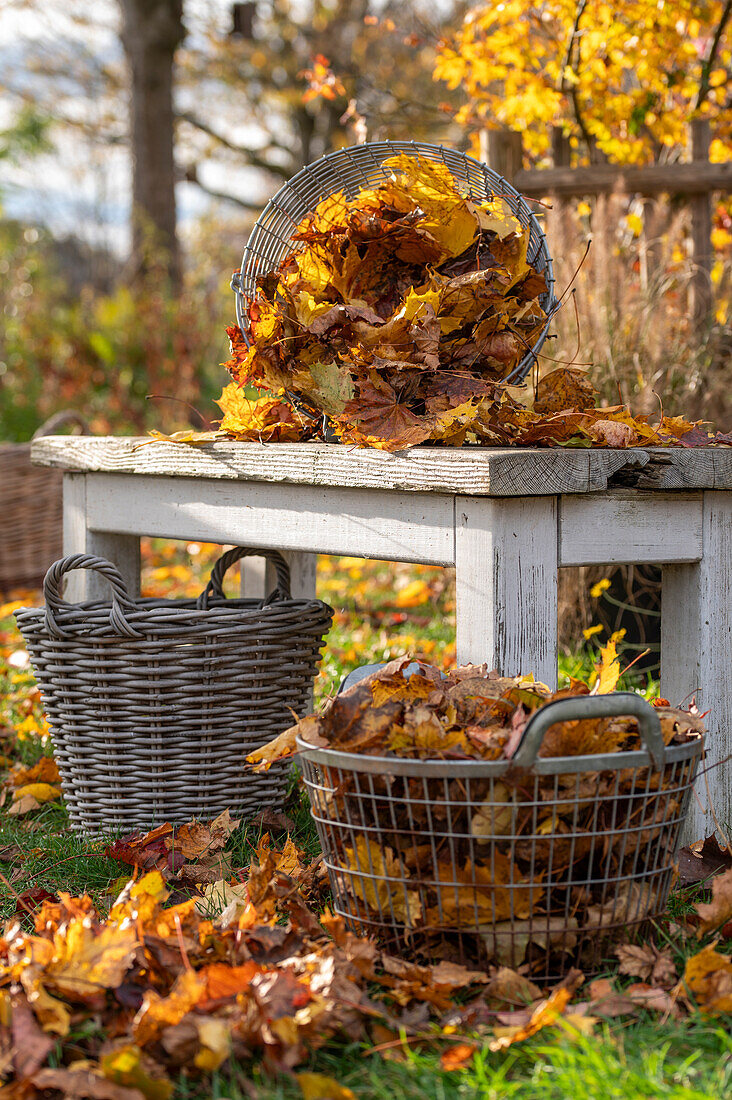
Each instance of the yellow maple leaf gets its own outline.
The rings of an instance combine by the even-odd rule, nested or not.
[[[596,670],[597,678],[592,694],[608,694],[615,691],[620,673],[619,659],[617,654],[615,641],[611,638],[606,645],[600,649],[601,658]]]

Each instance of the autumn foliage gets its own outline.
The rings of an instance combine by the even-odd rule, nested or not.
[[[507,0],[500,4],[482,4],[470,9],[460,29],[441,42],[434,75],[465,98],[456,118],[473,130],[503,126],[523,133],[527,151],[537,158],[549,151],[550,127],[559,125],[583,158],[595,150],[616,163],[642,163],[662,159],[664,152],[687,146],[687,123],[696,111],[714,122],[715,155],[726,160],[725,143],[730,128],[727,89],[732,52],[729,30],[730,7],[721,0],[658,2],[654,0],[625,0],[619,5],[600,0],[550,0],[538,6],[530,0]]]

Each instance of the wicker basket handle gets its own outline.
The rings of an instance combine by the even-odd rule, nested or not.
[[[67,424],[72,423],[80,428],[80,434],[85,435],[90,435],[89,426],[85,418],[79,413],[73,410],[64,410],[53,415],[40,426],[34,434],[33,439],[54,434],[58,428],[65,426]]]
[[[569,697],[549,703],[540,708],[527,724],[521,741],[513,759],[514,764],[520,767],[529,767],[535,762],[546,732],[555,723],[582,719],[632,716],[637,719],[642,740],[654,765],[659,769],[664,765],[665,749],[659,718],[653,707],[635,693],[619,692],[605,695]]]
[[[273,565],[277,576],[277,587],[265,602],[270,602],[274,599],[291,599],[289,567],[284,557],[276,550],[237,546],[225,552],[214,565],[206,587],[197,600],[197,609],[207,610],[210,598],[224,599],[223,584],[224,575],[232,565],[244,557],[253,556],[262,556]]]
[[[47,630],[57,637],[68,637],[68,632],[59,625],[55,616],[62,609],[76,606],[67,603],[63,600],[61,592],[61,583],[65,574],[76,569],[92,569],[102,574],[109,583],[112,590],[112,596],[110,610],[110,625],[114,631],[126,637],[135,638],[144,636],[127,622],[126,613],[136,611],[136,605],[129,595],[123,579],[116,566],[104,558],[83,554],[76,554],[58,560],[51,565],[45,576],[43,587],[46,606],[45,613]]]

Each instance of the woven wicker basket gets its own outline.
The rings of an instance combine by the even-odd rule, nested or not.
[[[290,771],[286,761],[257,776],[248,769],[244,757],[282,731],[307,709],[321,650],[332,619],[332,609],[318,600],[291,599],[289,570],[280,553],[237,547],[223,555],[214,567],[210,581],[198,600],[132,600],[116,567],[104,559],[80,554],[53,563],[44,580],[45,609],[22,609],[15,614],[34,666],[48,718],[72,828],[84,832],[153,827],[156,823],[213,817],[226,808],[247,817],[284,799]],[[249,554],[265,555],[277,570],[277,589],[265,600],[225,600],[220,584],[228,566]],[[59,591],[63,575],[76,568],[96,569],[110,582],[112,603],[65,604]]]
[[[39,588],[49,564],[62,554],[62,471],[53,469],[34,467],[31,463],[31,443],[1,443],[0,448],[0,514],[3,520],[0,542],[0,592],[18,588]],[[88,429],[82,416],[67,410],[51,418],[36,432],[34,438],[52,433],[69,422],[75,422],[85,434]]]

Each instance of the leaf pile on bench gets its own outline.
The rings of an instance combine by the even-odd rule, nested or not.
[[[612,717],[557,722],[546,732],[539,755],[543,758],[618,754],[618,763],[556,776],[513,766],[494,779],[461,773],[448,782],[441,777],[389,775],[388,764],[366,778],[345,768],[336,774],[323,764],[335,820],[349,824],[332,832],[343,877],[344,886],[377,918],[410,929],[409,942],[450,954],[448,933],[460,928],[481,933],[466,945],[476,963],[487,956],[500,965],[534,962],[583,949],[590,932],[611,931],[651,915],[657,902],[655,871],[642,878],[649,855],[657,868],[673,856],[663,848],[675,840],[667,825],[681,810],[677,769],[623,768],[622,753],[642,748],[634,717]],[[506,678],[471,665],[444,674],[427,664],[407,677],[402,671],[410,659],[402,657],[336,697],[323,713],[308,717],[247,758],[261,768],[296,749],[296,735],[313,746],[359,755],[412,760],[512,761],[529,718],[546,702],[590,694],[590,687],[580,680],[555,693],[531,678]],[[662,703],[656,709],[667,746],[698,739],[704,729],[697,715]],[[594,689],[602,694],[615,690],[619,669],[612,641],[604,650]]]
[[[293,248],[275,270],[259,278],[256,294],[248,303],[246,338],[237,326],[230,327],[231,357],[226,365],[234,380],[221,394],[222,432],[234,439],[282,442],[321,438],[325,429],[343,442],[394,451],[425,442],[457,446],[467,443],[532,446],[628,446],[731,443],[732,436],[715,435],[685,418],[663,416],[653,427],[645,416],[633,417],[624,405],[602,409],[586,375],[571,367],[559,369],[541,383],[533,408],[507,380],[537,341],[548,319],[540,302],[547,290],[546,278],[528,260],[529,232],[501,196],[479,203],[464,195],[446,166],[422,158],[395,156],[383,162],[392,175],[348,200],[342,191],[323,200],[292,233]],[[265,393],[254,400],[244,390],[252,385]]]
[[[104,917],[88,896],[46,900],[34,911],[31,928],[11,919],[0,937],[0,1079],[8,1081],[2,1094],[20,1100],[55,1095],[102,1100],[167,1100],[175,1092],[171,1076],[184,1071],[188,1080],[224,1071],[230,1057],[241,1066],[257,1056],[272,1073],[287,1075],[331,1041],[368,1043],[387,1054],[396,1047],[438,1049],[445,1069],[464,1066],[483,1042],[497,1051],[553,1025],[588,1032],[601,1016],[632,1016],[648,1010],[680,1018],[697,1004],[709,1014],[728,1011],[731,959],[709,945],[688,961],[681,982],[670,952],[647,945],[619,948],[620,974],[642,978],[621,989],[607,978],[583,987],[583,974],[573,969],[555,988],[541,990],[528,977],[506,968],[475,971],[445,960],[426,966],[387,954],[369,940],[346,930],[342,920],[327,911],[318,917],[302,900],[296,880],[277,869],[277,853],[269,850],[251,865],[247,883],[218,916],[208,916],[195,899],[173,905],[161,873],[154,870],[126,886]],[[720,926],[732,880],[732,870],[715,881],[712,902],[698,908],[702,934]],[[304,1095],[341,1096],[336,1082],[316,1074],[297,1073]],[[459,1058],[455,1041],[464,1036]]]

